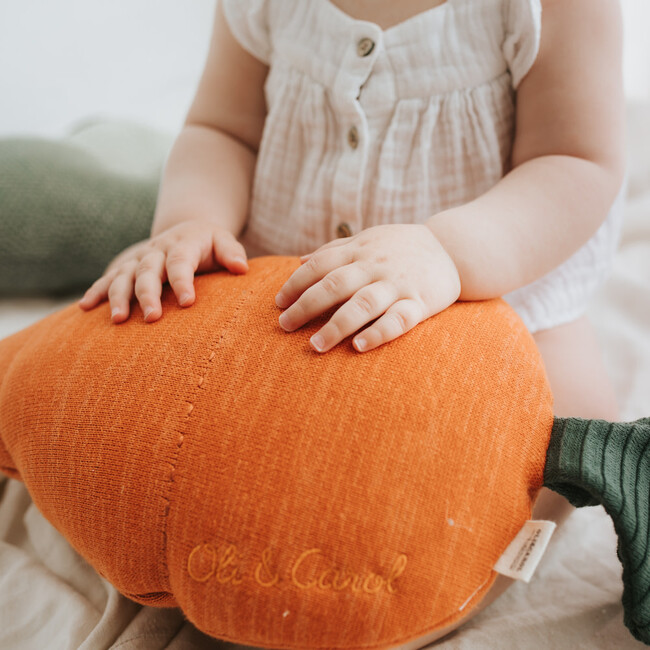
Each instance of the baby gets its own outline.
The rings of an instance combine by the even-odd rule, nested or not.
[[[295,0],[222,0],[217,8],[212,43],[196,96],[166,165],[150,239],[123,251],[81,299],[81,307],[88,310],[109,299],[114,323],[128,320],[134,294],[148,323],[161,318],[161,286],[168,281],[182,307],[195,302],[193,274],[224,267],[233,273],[246,273],[248,257],[264,254],[301,255],[303,263],[276,294],[281,326],[289,333],[334,307],[338,308],[311,339],[312,348],[323,354],[351,335],[354,348],[362,354],[398,337],[455,302],[505,296],[532,333],[545,362],[558,416],[617,420],[617,407],[585,309],[590,297],[607,276],[617,242],[624,168],[621,18],[618,0]],[[561,497],[542,490],[533,516],[561,521],[571,509]],[[486,605],[509,584],[503,578],[485,600]],[[403,648],[418,648],[440,636],[440,632]]]

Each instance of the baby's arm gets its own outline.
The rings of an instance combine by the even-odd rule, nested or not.
[[[315,251],[284,285],[276,299],[279,306],[286,309],[279,321],[286,330],[293,331],[333,306],[343,303],[312,338],[312,346],[323,353],[374,320],[352,340],[357,350],[365,352],[401,335],[418,323],[446,308],[457,299],[474,300],[498,297],[531,282],[558,266],[588,240],[603,222],[622,183],[624,160],[621,14],[618,0],[543,0],[540,52],[533,67],[518,87],[515,142],[512,153],[512,171],[486,193],[468,204],[433,215],[424,225],[372,226],[352,237],[333,241]]]
[[[473,300],[500,296],[539,278],[563,262],[591,237],[604,220],[622,183],[624,168],[624,105],[621,69],[622,32],[619,0],[542,0],[543,10],[540,50],[536,62],[517,90],[516,131],[512,157],[512,171],[486,193],[470,203],[432,216],[428,224],[456,264],[461,280],[461,299]]]
[[[89,310],[107,298],[110,302],[113,322],[122,322],[128,318],[131,298],[135,293],[147,321],[156,321],[162,314],[160,297],[163,283],[168,280],[181,306],[190,306],[195,300],[193,281],[194,272],[224,267],[235,274],[247,271],[246,252],[236,238],[245,226],[255,161],[266,114],[263,86],[268,68],[243,49],[232,36],[219,6],[216,13],[213,35],[205,68],[185,124],[172,149],[164,172],[150,239],[136,244],[120,254],[86,293],[79,306]]]

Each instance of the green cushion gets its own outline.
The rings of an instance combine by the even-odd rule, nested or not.
[[[0,140],[0,295],[65,294],[85,289],[99,276],[113,257],[130,244],[148,237],[153,216],[162,166],[171,139],[167,136],[129,123],[99,123],[86,125],[64,140],[49,140],[41,138],[16,138]]]

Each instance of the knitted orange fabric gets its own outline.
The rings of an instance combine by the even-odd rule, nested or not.
[[[531,501],[540,487],[552,420],[551,396],[534,342],[512,310],[503,301],[457,304],[393,342],[365,355],[354,352],[348,340],[323,356],[312,351],[307,342],[318,322],[289,335],[278,326],[274,295],[299,262],[291,258],[257,258],[244,277],[222,273],[196,278],[198,301],[191,309],[180,309],[166,292],[163,319],[146,325],[138,311],[125,325],[110,325],[107,304],[85,315],[74,305],[0,343],[0,469],[24,481],[38,507],[84,557],[122,592],[142,604],[181,607],[191,622],[210,635],[241,644],[277,648],[382,648],[422,636],[463,617],[480,602],[496,577],[491,568],[531,513]]]

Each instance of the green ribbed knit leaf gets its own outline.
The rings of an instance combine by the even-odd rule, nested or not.
[[[612,518],[618,538],[618,555],[623,567],[623,594],[624,622],[637,639],[650,645],[650,556],[649,551],[650,518],[649,514],[650,492],[650,417],[632,422],[615,424],[599,420],[564,419],[556,418],[547,453],[544,481],[545,486],[563,495],[576,507],[601,504]]]

